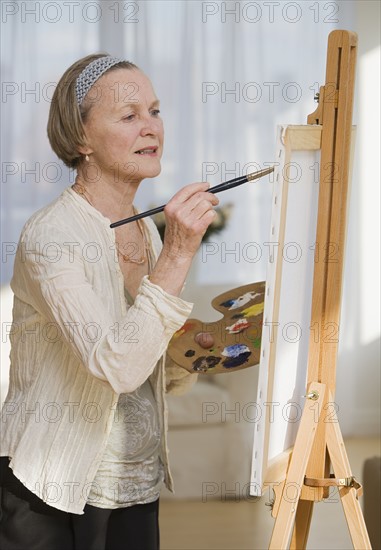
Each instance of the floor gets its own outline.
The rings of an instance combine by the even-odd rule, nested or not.
[[[263,550],[268,548],[274,521],[271,516],[270,509],[266,504],[271,495],[267,494],[257,501],[238,497],[238,501],[230,500],[210,500],[204,503],[198,501],[160,500],[161,550]],[[334,492],[328,500],[315,504],[307,549],[312,550],[348,550],[353,548],[341,503],[337,496]],[[347,439],[345,443],[353,474],[361,482],[364,459],[381,455],[380,439],[376,438],[368,439]]]

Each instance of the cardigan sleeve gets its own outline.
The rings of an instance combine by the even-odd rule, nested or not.
[[[132,392],[142,384],[153,371],[157,362],[165,351],[172,335],[184,324],[192,309],[192,304],[169,294],[149,281],[148,277],[143,278],[134,303],[123,317],[115,320],[106,305],[110,297],[97,294],[87,277],[82,257],[63,245],[69,239],[67,235],[51,225],[45,223],[33,226],[33,230],[25,231],[21,238],[15,261],[13,291],[24,301],[32,305],[46,324],[53,323],[72,353],[93,376],[109,384],[117,394]],[[60,254],[57,258],[57,248],[50,246],[54,238],[55,244],[60,243]],[[96,264],[93,269],[101,269]]]

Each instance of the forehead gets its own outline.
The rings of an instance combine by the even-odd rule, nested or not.
[[[120,68],[107,72],[97,81],[89,92],[88,97],[98,108],[114,111],[120,110],[124,105],[146,105],[158,101],[150,80],[143,72],[138,69],[130,69]]]

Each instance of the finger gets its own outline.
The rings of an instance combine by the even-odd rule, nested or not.
[[[214,195],[210,193],[206,192],[198,192],[193,195],[187,199],[187,201],[183,203],[184,208],[190,211],[197,207],[197,205],[205,201],[207,201],[212,207],[219,205],[219,199]]]
[[[204,208],[198,208],[197,213],[200,218],[208,208],[209,209],[219,204],[219,199],[212,194],[207,192],[197,192],[192,195],[184,202],[177,203],[172,200],[169,202],[164,210],[167,220],[171,218],[175,218],[179,221],[188,220],[192,218],[192,211],[200,204],[204,201]]]
[[[187,202],[193,203],[196,204],[205,200],[209,202],[212,206],[216,206],[220,203],[218,197],[211,193],[205,192],[199,192],[189,198]]]
[[[205,199],[198,202],[191,210],[186,213],[184,212],[185,216],[188,221],[192,220],[197,221],[202,219],[204,215],[208,212],[213,212],[214,214],[213,206],[210,201],[209,201]]]
[[[207,182],[200,182],[196,183],[190,184],[184,187],[177,192],[171,199],[168,204],[173,203],[179,203],[184,202],[190,198],[190,197],[199,192],[205,192],[211,185]]]
[[[204,235],[211,223],[213,223],[217,216],[215,211],[212,209],[206,211],[203,213],[197,212],[194,216],[184,220],[184,224],[188,229],[190,235],[197,236],[200,238]]]

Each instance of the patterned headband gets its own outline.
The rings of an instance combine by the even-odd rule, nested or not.
[[[76,79],[76,86],[75,86],[77,102],[79,106],[90,89],[99,78],[111,67],[125,60],[110,56],[106,56],[97,59],[88,64]]]

